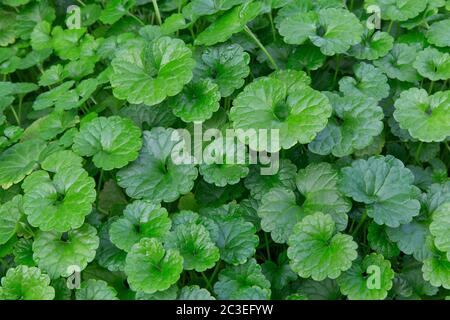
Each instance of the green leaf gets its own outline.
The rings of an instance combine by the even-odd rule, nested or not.
[[[51,24],[46,21],[42,21],[42,22],[37,23],[32,32],[30,38],[31,45],[34,50],[37,50],[52,49],[51,34]]]
[[[40,140],[27,140],[27,141],[16,144],[4,151],[0,156],[0,184],[2,188],[6,189],[21,181],[35,169],[36,169],[40,154],[45,149],[45,143]]]
[[[443,53],[438,50],[431,47],[428,47],[419,53],[414,63],[414,68],[416,68],[420,75],[434,81],[450,79],[450,54],[447,53]]]
[[[446,47],[450,46],[450,38],[449,34],[446,30],[450,29],[450,19],[445,19],[440,21],[433,23],[426,34],[428,42],[435,45],[439,47]]]
[[[171,140],[174,130],[169,128],[155,128],[150,131],[143,131],[143,146],[140,152],[138,159],[119,171],[117,174],[117,181],[119,186],[126,189],[126,193],[131,197],[137,199],[145,199],[157,202],[161,201],[170,202],[175,200],[182,194],[188,193],[192,188],[197,175],[197,170],[193,164],[175,164],[172,159],[172,151],[175,145],[184,143],[181,139]]]
[[[299,274],[300,277],[306,278],[311,277],[316,281],[320,281],[326,278],[335,279],[344,271],[350,268],[353,260],[357,259],[357,244],[353,241],[351,236],[339,233],[336,233],[335,224],[331,216],[318,212],[305,217],[302,221],[296,224],[288,241],[289,248],[287,252],[292,270]]]
[[[67,277],[72,274],[74,266],[81,271],[94,259],[99,244],[99,240],[96,229],[88,224],[84,224],[80,229],[71,230],[66,233],[54,232],[56,231],[47,232],[39,231],[36,236],[33,245],[33,258],[41,269],[46,271],[52,279],[62,276]]]
[[[204,79],[187,84],[183,89],[181,93],[167,101],[168,106],[172,108],[173,113],[185,122],[204,121],[212,117],[212,114],[219,109],[220,92],[218,86],[211,79]]]
[[[171,220],[169,219],[167,210],[158,204],[152,203],[147,201],[137,200],[127,206],[124,211],[123,216],[112,223],[109,229],[110,240],[119,248],[128,252],[130,251],[133,245],[137,243],[143,238],[155,238],[162,240],[169,232],[171,225]]]
[[[308,143],[313,140],[317,133],[325,127],[328,118],[331,114],[331,107],[327,97],[318,91],[316,91],[309,87],[305,86],[301,90],[295,86],[288,87],[288,83],[274,78],[262,78],[247,85],[244,89],[233,102],[233,106],[230,112],[230,118],[235,129],[247,130],[252,133],[253,141],[257,141],[255,134],[255,130],[264,129],[272,130],[279,129],[279,146],[273,143],[267,146],[258,146],[258,149],[266,150],[270,152],[276,152],[282,148],[287,149],[299,142],[303,144]]]
[[[113,288],[109,286],[106,282],[101,280],[90,279],[81,283],[80,289],[76,290],[75,294],[76,300],[118,300],[117,295],[117,291]]]
[[[246,3],[235,7],[229,11],[222,15],[197,36],[194,42],[195,45],[204,45],[209,46],[226,41],[234,34],[243,30],[246,24],[258,16],[262,8],[262,4],[258,2],[248,2]]]
[[[106,3],[106,7],[102,11],[100,17],[100,21],[106,24],[113,24],[119,20],[125,15],[129,13],[129,11],[135,4],[135,0],[111,0]]]
[[[192,11],[198,16],[211,15],[220,11],[225,11],[230,9],[234,6],[247,2],[249,0],[192,0]]]
[[[22,204],[22,195],[17,195],[11,200],[2,204],[0,207],[0,245],[2,245],[9,241],[15,234],[22,214],[21,208]]]
[[[219,249],[211,239],[210,235],[207,229],[202,225],[191,222],[179,225],[165,238],[165,247],[172,249],[177,249],[183,258],[184,262],[184,270],[194,270],[198,272],[202,272],[213,267],[220,258],[220,254]]]
[[[417,46],[400,43],[396,43],[388,54],[384,56],[380,59],[373,61],[374,65],[387,75],[390,79],[397,79],[401,81],[405,81],[414,83],[420,79],[420,77],[417,72],[413,65],[418,53],[419,49]]]
[[[281,254],[278,258],[278,264],[273,262],[269,260],[265,261],[261,266],[262,267],[262,271],[265,276],[271,283],[271,288],[274,289],[280,290],[286,287],[290,282],[295,281],[297,277],[296,273],[294,273],[289,265],[288,260],[286,257],[286,254]]]
[[[349,54],[359,59],[375,60],[379,58],[384,57],[393,47],[394,39],[389,33],[380,31],[373,32],[367,29],[363,33],[361,42],[351,47]]]
[[[394,0],[365,0],[364,3],[365,9],[372,5],[376,5],[380,8],[381,18],[384,20],[403,21],[414,18],[424,11],[427,6],[427,2],[419,0],[404,0],[400,1]]]
[[[430,252],[431,253],[426,245],[426,238],[430,233],[426,224],[414,220],[407,224],[402,225],[397,228],[387,228],[386,231],[388,236],[390,240],[395,242],[400,250],[404,253],[408,255],[413,255],[418,261],[422,261],[430,256]]]
[[[301,220],[306,215],[300,206],[297,205],[294,192],[283,188],[273,188],[262,197],[262,202],[258,209],[258,215],[261,219],[261,227],[265,232],[270,232],[273,240],[278,243],[285,243],[289,238],[296,223]]]
[[[370,248],[383,256],[388,259],[399,255],[400,251],[396,243],[391,242],[387,232],[385,226],[381,226],[373,222],[369,224],[367,237]]]
[[[131,120],[117,116],[110,117],[100,117],[93,120],[82,126],[79,132],[74,139],[74,143],[72,147],[75,152],[81,156],[93,156],[93,161],[96,166],[105,170],[111,170],[115,168],[121,168],[131,161],[135,160],[138,156],[138,152],[141,147],[140,131]]]
[[[230,96],[235,90],[243,86],[245,82],[244,79],[249,75],[250,69],[248,65],[250,60],[250,57],[239,44],[222,44],[212,47],[206,48],[196,54],[196,66],[194,70],[194,76],[199,79],[204,78],[209,78],[218,85],[222,97]]]
[[[65,232],[71,229],[80,227],[84,223],[85,217],[92,211],[92,203],[96,200],[95,182],[84,169],[74,166],[65,166],[51,177],[46,171],[40,170],[35,172],[26,178],[22,186],[24,191],[23,208],[28,220],[31,225],[39,228],[44,231],[54,231]]]
[[[55,293],[54,288],[50,286],[50,278],[45,274],[41,273],[41,270],[35,267],[17,266],[16,268],[12,268],[7,271],[6,276],[1,279],[0,294],[0,300],[53,300]]]
[[[283,36],[286,43],[293,44],[301,44],[309,39],[312,43],[320,48],[322,53],[329,56],[346,52],[351,46],[360,42],[363,32],[363,28],[357,17],[352,13],[347,10],[338,8],[328,8],[313,12],[300,12],[289,16],[282,20],[279,25],[279,33]]]
[[[13,253],[14,257],[14,262],[18,265],[23,265],[31,267],[36,266],[36,264],[34,260],[33,259],[33,253],[32,248],[33,240],[29,239],[21,238],[14,245]]]
[[[257,166],[251,166],[250,171],[248,175],[245,180],[245,187],[250,190],[250,194],[256,199],[258,200],[262,199],[264,195],[268,193],[272,188],[279,187],[289,190],[294,190],[295,186],[295,180],[297,168],[290,160],[286,159],[280,159],[279,164],[279,170],[275,174],[271,175],[261,175],[261,167]]]
[[[373,253],[366,256],[360,261],[355,262],[349,270],[342,274],[342,276],[337,279],[341,292],[350,300],[380,300],[385,299],[389,291],[393,285],[394,272],[391,267],[391,263],[379,254]]]
[[[123,271],[125,266],[126,252],[119,249],[111,242],[109,234],[109,229],[111,224],[116,221],[118,217],[110,219],[104,224],[99,228],[99,247],[97,250],[96,259],[99,265],[113,272],[116,271]]]
[[[183,269],[183,259],[179,252],[171,249],[165,250],[162,244],[156,239],[142,238],[140,242],[134,245],[128,254],[126,259],[125,272],[127,276],[127,280],[131,288],[136,291],[141,291],[147,293],[153,293],[157,291],[162,291],[167,289],[173,284],[177,282]]]
[[[362,63],[355,65],[354,70],[355,77],[354,78],[346,76],[339,81],[339,90],[345,94],[343,95],[356,96],[361,96],[373,98],[378,101],[384,98],[388,97],[390,88],[387,82],[387,78],[378,68],[366,63]]]
[[[425,142],[441,141],[445,140],[447,136],[450,136],[450,91],[441,91],[429,96],[424,89],[412,88],[402,92],[400,96],[395,102],[395,106],[394,117],[398,122],[401,128],[407,130],[412,137]]]
[[[214,286],[214,291],[220,300],[241,300],[250,297],[257,300],[266,300],[270,298],[271,291],[270,290],[270,283],[263,275],[260,264],[259,266],[255,259],[249,259],[246,263],[236,266],[231,266],[227,267],[220,272],[217,281]]]
[[[414,177],[410,170],[404,167],[403,162],[389,155],[387,156],[375,156],[371,157],[367,160],[354,160],[350,166],[342,169],[342,179],[340,182],[340,190],[346,195],[351,197],[357,202],[361,202],[366,204],[367,215],[372,218],[377,224],[390,226],[394,228],[411,221],[413,217],[419,215],[420,205],[419,201],[414,199],[415,190],[413,185]]]
[[[196,285],[191,285],[193,286],[186,286],[182,288],[181,289],[178,298],[178,300],[215,300],[215,298],[211,295],[209,291]]]
[[[423,276],[424,279],[429,282],[436,287],[443,287],[446,289],[450,289],[450,262],[446,254],[436,249],[433,244],[428,243],[433,254],[428,258],[424,260],[422,268]]]
[[[212,239],[220,251],[221,259],[228,263],[235,265],[242,264],[255,254],[257,244],[259,243],[259,237],[255,234],[256,229],[251,223],[246,221],[236,212],[234,212],[229,206],[224,206],[216,209],[206,208],[201,211],[201,218],[202,222],[208,230]]]
[[[447,252],[447,258],[450,262],[450,203],[445,203],[440,206],[433,214],[432,218],[432,222],[430,225],[430,231],[434,238],[434,242],[437,249],[444,252]]]
[[[382,109],[378,106],[376,100],[360,95],[341,97],[335,94],[329,94],[329,98],[332,103],[335,113],[335,118],[330,119],[326,128],[318,134],[316,138],[308,146],[309,150],[320,155],[325,155],[331,153],[337,157],[342,157],[348,155],[365,148],[374,143],[375,137],[381,133],[383,129],[383,124],[382,120],[384,116]]]
[[[133,47],[120,51],[112,61],[111,64],[113,71],[110,77],[110,81],[113,88],[114,96],[119,99],[125,99],[131,103],[138,104],[143,103],[149,105],[154,105],[160,103],[168,96],[173,96],[179,93],[185,84],[189,82],[192,78],[192,70],[194,66],[194,62],[191,50],[186,46],[182,40],[165,37],[161,37],[144,46]]]

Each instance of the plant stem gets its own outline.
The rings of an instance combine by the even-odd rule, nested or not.
[[[272,13],[272,12],[271,10],[268,14],[269,19],[271,27],[273,39],[274,43],[276,40],[276,31],[274,25]]]
[[[423,144],[423,142],[420,142],[420,143],[416,151],[415,156],[415,160],[418,165],[420,163],[419,159],[421,152]]]
[[[367,211],[364,211],[363,215],[362,215],[358,224],[352,233],[352,236],[355,236],[364,223],[367,217]]]
[[[209,279],[209,284],[210,282],[211,284],[214,279],[220,268],[220,263],[221,265],[220,261],[218,261],[213,272],[213,273]]]
[[[161,25],[162,23],[162,21],[159,9],[157,4],[157,0],[152,0],[153,5],[155,12],[158,24]]]
[[[20,119],[17,114],[12,104],[10,107],[10,108],[12,112],[18,126],[20,126]]]
[[[332,87],[334,88],[336,83],[338,72],[339,74],[340,66],[340,60],[341,56],[339,55],[337,55],[336,60],[336,66],[334,75],[333,79],[333,83]]]
[[[450,144],[449,146],[448,142],[444,142],[445,145],[448,151],[450,152]]]
[[[145,23],[139,18],[130,12],[128,12],[128,16],[132,17],[132,18],[138,22],[143,26],[145,26]]]
[[[83,2],[84,1],[79,0],[76,0],[77,2],[83,6],[87,5]]]
[[[267,253],[267,257],[270,262],[271,260],[271,256],[270,251],[269,242],[268,238],[267,233],[264,232],[265,244],[266,249]]]
[[[259,40],[253,32],[247,27],[249,26],[245,26],[244,29],[249,36],[251,37],[264,53],[267,57],[270,62],[274,68],[275,70],[279,70],[279,68],[273,58],[264,46]]]
[[[444,82],[442,88],[441,86],[441,90],[444,90],[446,88],[448,81],[448,80],[447,78]]]
[[[101,185],[103,178],[103,169],[101,169],[100,172],[100,176],[99,178],[97,188],[98,186],[97,193],[97,197],[100,193]]]
[[[201,274],[206,284],[207,288],[211,290],[212,289],[211,286],[210,280],[208,279],[204,273],[205,272],[201,272]]]
[[[433,89],[434,83],[434,81],[431,81],[428,92],[429,96],[430,95]]]
[[[23,97],[25,96],[21,95],[20,94],[19,100],[18,115],[19,121],[21,118],[21,113],[22,109]]]
[[[393,26],[394,21],[392,19],[388,27],[387,32],[387,33],[391,33],[390,32]]]

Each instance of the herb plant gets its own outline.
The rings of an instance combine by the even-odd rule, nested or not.
[[[85,0],[69,1],[33,0],[0,0],[0,295],[0,299],[118,300],[205,299],[450,299],[450,72],[450,0]],[[177,161],[172,157],[183,139],[178,128],[193,135],[198,130],[277,131],[279,141],[254,145],[255,134],[236,142],[222,136],[192,144],[187,160],[200,150],[223,150],[213,156],[226,162]],[[250,163],[248,153],[237,164],[226,161],[240,147],[278,157],[276,170],[266,175],[266,163]]]

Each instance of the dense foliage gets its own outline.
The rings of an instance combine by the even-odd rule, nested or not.
[[[0,0],[0,299],[441,299],[450,298],[450,178],[450,0],[190,0],[63,0]],[[280,141],[260,149],[280,156],[279,169],[274,175],[262,175],[263,164],[241,164],[175,163],[171,155],[178,142],[172,139],[175,128],[195,132],[195,123],[202,122],[203,128],[234,129],[279,129]],[[220,138],[199,147],[225,143]]]

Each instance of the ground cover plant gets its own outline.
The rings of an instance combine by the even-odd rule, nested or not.
[[[81,1],[0,0],[0,299],[154,300],[159,299],[450,299],[450,87],[450,0],[260,0],[85,0]],[[182,139],[173,139],[178,128],[194,134],[199,125],[203,129],[277,130],[279,141],[255,148],[277,159],[277,171],[263,175],[269,164],[234,163],[176,162],[172,155]],[[229,141],[225,136],[194,145],[192,150],[215,148]],[[217,155],[222,159],[236,150],[234,144]]]

